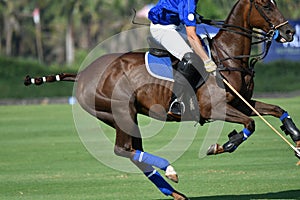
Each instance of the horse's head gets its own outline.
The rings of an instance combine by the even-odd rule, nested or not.
[[[283,43],[286,42],[291,42],[295,33],[295,29],[290,25],[279,10],[275,1],[276,0],[249,0],[250,4],[250,10],[249,23],[252,28],[257,28],[261,29],[267,33],[274,32],[275,30],[277,34],[276,41]]]

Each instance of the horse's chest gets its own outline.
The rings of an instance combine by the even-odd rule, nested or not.
[[[247,75],[243,77],[242,91],[244,91],[244,95],[243,95],[246,99],[250,99],[251,98],[253,93],[254,85],[253,77],[249,75]]]

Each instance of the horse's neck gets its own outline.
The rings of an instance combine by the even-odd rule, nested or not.
[[[230,59],[224,63],[231,66],[229,67],[248,67],[249,56],[251,51],[251,45],[252,39],[236,32],[242,32],[241,29],[230,27],[231,31],[221,30],[216,36],[214,40],[216,55],[220,61],[221,60],[227,58],[233,58],[239,56],[244,56],[246,57],[240,60],[234,60]],[[244,28],[250,30],[250,27],[247,22],[247,15],[245,9],[241,4],[237,4],[230,14],[224,24],[228,24]]]

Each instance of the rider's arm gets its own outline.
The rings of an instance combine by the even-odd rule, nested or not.
[[[196,27],[194,26],[186,26],[187,37],[190,44],[193,49],[197,55],[199,55],[202,60],[205,61],[209,60],[209,58],[204,49],[199,38],[196,33]]]
[[[194,0],[185,0],[181,1],[181,6],[179,5],[178,7],[183,9],[179,9],[179,16],[186,27],[186,31],[188,40],[195,53],[200,56],[203,61],[207,61],[209,58],[204,50],[199,38],[196,33],[196,8],[197,2]]]
[[[190,44],[196,54],[200,56],[200,57],[204,62],[205,67],[208,72],[212,72],[216,70],[217,66],[216,65],[208,56],[202,45],[202,44],[199,38],[196,33],[196,27],[194,26],[186,26],[187,37]]]

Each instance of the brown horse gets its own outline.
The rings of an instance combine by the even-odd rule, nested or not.
[[[167,117],[167,111],[172,92],[173,82],[154,78],[145,70],[145,53],[131,53],[105,55],[97,59],[85,69],[77,74],[62,74],[37,78],[26,77],[25,85],[34,84],[38,85],[45,82],[66,81],[77,81],[76,97],[81,107],[89,113],[117,130],[114,151],[116,155],[128,158],[158,187],[161,192],[176,199],[186,199],[186,197],[172,188],[153,167],[159,168],[166,171],[166,177],[176,182],[178,178],[174,169],[167,160],[150,154],[143,151],[142,138],[138,126],[137,115],[141,114],[162,120],[172,121],[173,119]],[[277,41],[282,42],[292,41],[295,31],[278,10],[275,0],[238,0],[218,34],[211,40],[212,57],[219,67],[218,72],[262,115],[271,115],[281,120],[283,124],[282,128],[293,140],[298,148],[300,147],[300,132],[286,111],[278,106],[263,103],[252,99],[254,84],[253,80],[254,72],[249,63],[253,36],[257,34],[254,28],[263,30],[266,34],[262,34],[265,40],[271,40],[276,30],[279,34]],[[196,94],[198,101],[199,119],[201,123],[213,120],[222,120],[228,122],[243,124],[245,128],[240,132],[233,131],[229,136],[229,141],[223,145],[214,144],[208,149],[208,154],[216,154],[226,152],[232,152],[255,131],[255,124],[253,119],[248,116],[256,116],[229,88],[219,86],[217,77],[211,74],[205,83],[197,89]],[[196,120],[188,112],[181,120]]]

